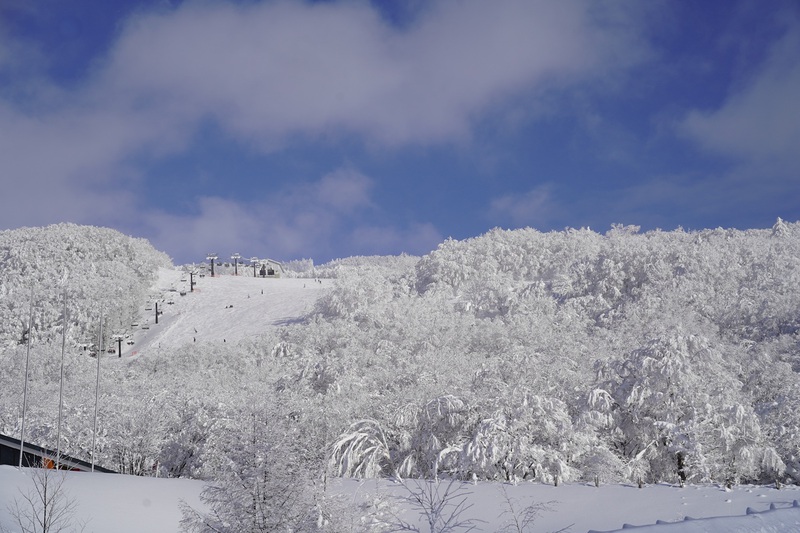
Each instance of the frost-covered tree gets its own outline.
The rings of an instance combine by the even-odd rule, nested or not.
[[[110,229],[70,224],[59,224],[41,228],[28,228],[0,231],[0,268],[3,273],[0,285],[0,344],[19,343],[25,328],[27,313],[20,313],[28,304],[28,297],[32,288],[36,299],[33,317],[33,330],[38,343],[52,340],[57,336],[60,316],[62,291],[58,282],[65,280],[69,302],[70,334],[75,343],[87,342],[94,337],[100,315],[106,316],[109,326],[108,331],[130,323],[153,280],[159,267],[170,267],[171,263],[167,255],[157,251],[145,240],[132,238]]]
[[[664,339],[656,339],[602,369],[600,373],[609,374],[605,387],[614,399],[613,411],[614,423],[606,437],[620,456],[635,465],[636,477],[645,472],[654,479],[668,479],[673,475],[681,480],[752,479],[755,473],[752,457],[760,452],[762,436],[755,413],[746,404],[741,392],[742,386],[731,369],[726,366],[721,354],[707,339],[695,336],[678,335]],[[643,471],[642,461],[647,462]]]
[[[232,532],[315,531],[324,524],[324,510],[314,488],[316,472],[308,468],[293,422],[273,407],[251,409],[250,415],[228,420],[214,436],[215,477],[201,494],[201,499],[211,510],[207,513],[186,508],[183,523],[189,531],[204,532]]]
[[[497,398],[494,402],[494,409],[476,425],[468,440],[461,449],[460,464],[462,477],[506,481],[535,480],[550,483],[574,480],[577,473],[570,465],[577,452],[576,446],[578,438],[566,405],[560,400],[538,396],[526,391],[513,391],[509,396]]]

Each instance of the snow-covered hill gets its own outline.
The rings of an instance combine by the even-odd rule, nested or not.
[[[57,224],[51,226],[0,231],[0,347],[10,348],[26,341],[30,320],[37,344],[58,342],[61,332],[65,293],[68,300],[68,343],[86,343],[93,334],[100,315],[104,316],[109,330],[120,328],[134,316],[137,305],[146,294],[147,287],[152,283],[158,268],[171,266],[167,255],[154,249],[148,241],[124,235],[112,229],[70,224]]]
[[[68,327],[64,372],[63,432],[56,433],[60,362],[53,340],[60,337],[59,295],[46,301],[49,342],[33,342],[30,376],[26,382],[26,346],[20,342],[27,314],[21,282],[4,302],[13,328],[0,358],[0,426],[9,436],[20,433],[22,383],[29,384],[27,435],[32,443],[53,447],[57,439],[65,452],[129,474],[200,478],[220,489],[208,504],[237,530],[254,510],[278,516],[284,511],[268,499],[244,505],[281,488],[298,488],[285,503],[292,512],[308,515],[320,502],[320,480],[327,474],[352,502],[378,485],[387,495],[403,489],[388,479],[454,478],[479,482],[466,488],[486,532],[502,528],[500,486],[523,496],[523,504],[553,501],[552,512],[541,512],[540,529],[605,530],[690,517],[737,516],[735,526],[682,521],[680,525],[647,526],[683,531],[724,530],[792,531],[797,525],[796,488],[773,489],[775,482],[791,485],[800,481],[800,321],[800,225],[779,221],[772,230],[637,233],[636,228],[616,228],[604,236],[587,230],[542,234],[534,230],[496,231],[463,242],[448,240],[426,257],[391,260],[362,258],[304,272],[304,278],[260,279],[247,275],[198,278],[193,292],[182,269],[164,268],[156,254],[123,297],[134,304],[125,323],[109,324],[105,333],[124,335],[123,353],[91,358],[78,341],[96,334],[100,311],[91,301],[108,290],[106,275],[102,291],[71,285],[74,301],[81,299],[84,311]],[[91,275],[96,254],[105,274],[115,272],[103,252],[89,245],[92,255],[78,262]],[[336,516],[372,512],[366,507],[345,510],[325,508]],[[93,438],[96,383],[99,389],[97,447]],[[747,507],[765,512],[772,501],[778,510],[746,516]],[[85,246],[70,248],[71,261]],[[337,279],[315,280],[324,271]],[[360,485],[346,478],[375,479]]]

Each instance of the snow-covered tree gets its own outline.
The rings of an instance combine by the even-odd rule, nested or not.
[[[320,508],[313,486],[315,479],[304,458],[293,422],[273,406],[263,405],[226,421],[214,437],[215,479],[202,491],[201,498],[211,511],[207,513],[185,508],[183,524],[189,531],[247,533],[283,531],[314,531],[324,523],[324,509]]]

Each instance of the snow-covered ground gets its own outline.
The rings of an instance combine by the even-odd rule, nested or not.
[[[800,532],[800,506],[794,502],[800,498],[800,486],[777,490],[773,487],[739,486],[729,490],[715,486],[686,486],[654,485],[639,489],[633,485],[606,485],[598,488],[588,484],[563,484],[558,487],[536,483],[505,484],[482,482],[463,486],[466,504],[471,506],[461,517],[478,519],[475,531],[495,532],[510,524],[509,500],[521,518],[523,509],[533,503],[549,504],[550,511],[539,512],[534,525],[524,531],[551,532],[567,528],[571,533],[593,531],[615,531],[643,525],[642,531],[662,533],[694,532]],[[384,495],[407,496],[409,492],[398,484],[390,481],[371,481],[341,480],[341,490],[348,494]],[[411,518],[413,512],[407,504],[403,504],[404,518]],[[411,479],[409,487],[416,488],[415,481]]]
[[[101,473],[67,472],[62,491],[66,498],[76,502],[73,525],[86,524],[85,532],[106,533],[146,532],[151,533],[171,533],[180,531],[181,510],[178,503],[182,501],[195,508],[202,508],[198,497],[204,484],[199,481],[184,479],[162,479]],[[0,531],[18,532],[13,526],[12,516],[7,506],[13,506],[15,501],[23,503],[23,496],[34,490],[34,470],[26,468],[20,470],[15,467],[0,465]]]
[[[510,499],[519,510],[532,503],[550,503],[551,511],[542,511],[530,531],[556,531],[569,526],[569,532],[614,531],[633,526],[643,526],[636,531],[662,533],[736,532],[800,532],[800,507],[792,507],[800,497],[799,487],[787,487],[780,490],[770,487],[740,486],[728,491],[715,486],[649,486],[639,489],[634,486],[610,485],[598,487],[580,484],[564,484],[559,486],[525,483],[516,486],[487,483],[464,486],[470,507],[462,517],[480,519],[476,531],[497,532],[511,515],[502,516],[507,504],[501,488],[505,488]],[[75,522],[87,523],[86,531],[101,533],[170,533],[180,531],[180,501],[196,509],[203,509],[199,499],[203,482],[183,479],[163,479],[94,473],[66,473],[65,494],[77,503]],[[355,501],[363,498],[391,502],[406,493],[399,484],[386,480],[374,481],[341,480],[334,483],[334,490]],[[0,502],[12,503],[33,488],[32,470],[0,465]],[[0,525],[14,532],[8,510],[4,504],[0,508]],[[407,520],[416,515],[408,504],[395,504],[405,510],[402,515]],[[670,523],[655,524],[658,520]]]
[[[234,342],[262,334],[268,328],[290,323],[299,319],[312,308],[317,299],[334,282],[330,280],[279,278],[257,278],[246,276],[195,277],[195,289],[191,292],[189,275],[177,270],[161,269],[159,277],[152,289],[150,299],[142,304],[140,320],[131,326],[131,337],[123,341],[123,357],[142,356],[154,350],[164,350],[196,342]],[[156,303],[161,314],[156,325],[155,320]]]

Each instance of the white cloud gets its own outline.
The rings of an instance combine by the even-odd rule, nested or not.
[[[773,47],[763,66],[749,81],[739,84],[741,88],[731,94],[719,109],[712,111],[694,111],[689,113],[681,125],[682,132],[697,142],[703,148],[709,151],[752,162],[778,159],[795,168],[800,161],[800,107],[797,103],[800,88],[800,21],[795,21],[794,25]]]
[[[137,180],[148,171],[141,161],[186,150],[202,121],[214,120],[231,139],[268,151],[311,137],[328,137],[342,133],[379,145],[442,143],[468,138],[474,120],[511,96],[612,75],[640,58],[638,36],[598,21],[591,12],[609,4],[515,0],[493,2],[444,0],[426,6],[415,20],[402,28],[389,26],[367,2],[312,3],[281,1],[256,3],[186,2],[176,9],[140,13],[123,25],[120,36],[106,56],[96,58],[89,77],[64,88],[42,77],[41,56],[23,67],[8,58],[21,45],[4,38],[0,44],[0,74],[14,83],[0,92],[0,173],[8,186],[0,199],[0,227],[39,225],[63,220],[135,228],[143,217],[158,227],[158,245],[177,256],[214,236],[206,246],[251,242],[254,236],[289,257],[319,247],[323,255],[331,246],[327,240],[359,209],[376,209],[369,198],[370,180],[347,168],[320,181],[314,190],[302,188],[284,192],[279,202],[269,192],[245,205],[218,198],[200,200],[196,217],[154,213],[138,199]],[[352,230],[373,242],[425,243],[439,238],[434,228],[422,222],[410,229]],[[305,196],[312,200],[301,206],[296,199]]]
[[[441,233],[430,223],[415,223],[406,228],[362,226],[355,229],[350,235],[351,247],[354,254],[363,255],[395,255],[401,253],[405,253],[413,255],[423,255],[435,249],[443,240]]]
[[[146,132],[134,126],[131,119],[109,115],[81,116],[72,112],[44,118],[26,116],[15,112],[0,103],[0,168],[5,186],[0,201],[0,227],[15,227],[21,225],[38,225],[63,221],[86,222],[99,219],[109,221],[131,214],[132,199],[130,190],[121,183],[131,177],[130,171],[118,161],[131,143],[137,143],[148,136]]]
[[[772,45],[762,65],[747,79],[736,80],[727,99],[718,109],[711,111],[696,110],[688,114],[679,126],[679,133],[692,140],[706,153],[725,156],[731,163],[727,169],[715,175],[704,175],[681,197],[674,200],[676,205],[680,204],[696,213],[710,213],[717,219],[726,221],[755,219],[758,224],[769,224],[779,216],[791,219],[791,213],[796,212],[800,183],[797,172],[800,167],[800,107],[797,103],[800,86],[800,20],[795,15],[783,18],[787,30],[784,35]],[[759,207],[763,210],[765,205],[772,210],[771,215],[758,214]],[[713,202],[699,202],[703,198],[713,198]]]
[[[500,99],[537,86],[563,83],[600,75],[634,61],[642,47],[633,45],[630,34],[616,31],[619,27],[600,27],[590,15],[590,2],[540,2],[513,0],[498,2],[455,2],[446,0],[435,4],[413,26],[400,30],[385,23],[367,3],[314,4],[283,2],[253,4],[187,3],[174,12],[143,14],[128,24],[108,60],[108,66],[98,83],[105,94],[131,105],[155,108],[178,121],[213,115],[230,133],[271,148],[291,134],[321,135],[333,130],[356,132],[381,143],[421,143],[447,141],[469,135],[470,121]]]
[[[502,223],[511,223],[515,226],[532,226],[547,225],[554,212],[551,184],[544,184],[522,194],[510,194],[495,198],[490,202],[489,217]]]
[[[204,257],[209,250],[224,254],[237,252],[281,259],[328,256],[344,248],[352,254],[384,254],[399,250],[415,253],[429,252],[442,238],[431,224],[414,224],[407,228],[389,226],[375,227],[362,221],[361,213],[376,210],[369,194],[374,181],[350,167],[346,167],[327,174],[314,183],[294,185],[278,192],[265,201],[242,203],[214,197],[200,198],[195,214],[179,215],[163,212],[151,212],[146,215],[147,231],[157,248],[169,251],[177,257]]]
[[[326,175],[314,187],[313,195],[319,203],[330,206],[340,212],[350,212],[358,208],[369,207],[373,205],[369,197],[369,192],[372,187],[373,183],[368,177],[351,168],[343,168]]]
[[[34,3],[21,0],[4,0],[0,5],[0,74],[3,70],[24,68],[25,63],[35,59],[39,62],[43,59],[36,49],[29,43],[22,44],[11,39],[9,35],[10,31],[9,19],[37,12],[38,8]]]

